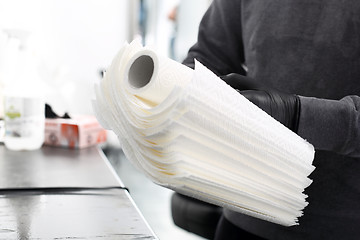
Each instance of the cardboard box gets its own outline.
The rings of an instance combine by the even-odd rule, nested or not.
[[[59,118],[53,119],[45,119],[45,145],[72,148],[83,148],[95,145],[106,141],[106,130],[101,127],[97,120],[94,116],[75,116],[71,119],[63,119]]]

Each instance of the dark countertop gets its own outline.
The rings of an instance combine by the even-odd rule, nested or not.
[[[3,146],[0,146],[0,188],[33,187],[91,187],[118,186],[119,182],[114,176],[110,169],[106,158],[98,147],[87,148],[79,150],[51,147],[44,147],[38,150],[32,151],[12,151],[7,149]]]
[[[100,149],[95,147],[81,150],[74,150],[46,147],[36,151],[22,152],[14,152],[7,150],[4,146],[0,146],[0,239],[157,239],[145,220],[135,205],[127,191],[123,189],[96,189],[103,187],[121,187],[122,184]],[[57,188],[59,187],[65,188],[60,191],[43,191],[44,188]],[[3,191],[7,188],[21,188],[21,191]],[[84,188],[93,188],[81,190],[70,188]]]

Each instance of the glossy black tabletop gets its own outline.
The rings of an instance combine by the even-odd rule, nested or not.
[[[99,148],[93,147],[79,150],[51,147],[44,147],[38,150],[32,151],[12,151],[7,149],[2,145],[0,145],[0,188],[35,187],[98,187],[114,185],[119,185],[119,183],[112,173],[107,161]]]
[[[157,239],[153,232],[133,202],[127,190],[121,189],[122,185],[99,148],[93,148],[78,150],[70,150],[58,148],[44,148],[36,151],[22,152],[14,152],[7,150],[4,146],[0,146],[0,239]],[[10,191],[4,190],[10,188],[19,190]],[[64,189],[54,191],[49,189],[57,189],[60,187]],[[100,188],[110,186],[118,188]]]
[[[153,234],[135,211],[131,201],[119,190],[108,190],[106,191],[90,191],[47,195],[32,193],[21,193],[4,196],[0,196],[0,239],[155,239]]]

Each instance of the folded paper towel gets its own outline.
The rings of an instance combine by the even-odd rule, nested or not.
[[[268,115],[229,86],[197,61],[194,70],[167,58],[158,55],[153,51],[143,46],[136,40],[121,49],[106,72],[100,84],[95,86],[96,99],[92,102],[99,122],[106,128],[114,131],[117,135],[127,158],[156,183],[192,197],[262,219],[287,226],[296,225],[302,211],[307,204],[303,190],[312,183],[308,176],[315,169],[312,164],[314,153],[313,146]]]

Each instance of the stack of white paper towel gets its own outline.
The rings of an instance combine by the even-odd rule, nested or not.
[[[308,176],[314,169],[312,165],[314,154],[314,147],[268,115],[237,92],[197,61],[194,70],[167,58],[158,56],[155,52],[141,46],[137,40],[123,47],[112,62],[100,84],[95,86],[96,98],[92,103],[98,119],[105,128],[113,130],[118,136],[126,156],[151,179],[158,184],[199,199],[243,213],[269,221],[287,226],[295,225],[306,205],[304,189],[312,183]]]

